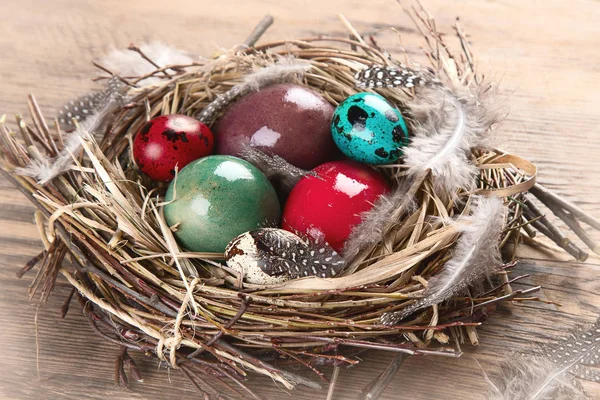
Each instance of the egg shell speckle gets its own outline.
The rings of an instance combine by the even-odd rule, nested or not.
[[[225,251],[227,265],[235,271],[242,275],[243,279],[249,283],[261,285],[271,285],[280,284],[290,279],[287,275],[272,276],[264,272],[258,264],[258,255],[256,251],[257,247],[255,241],[250,232],[245,232],[230,242]],[[288,232],[287,232],[291,236],[296,236]]]
[[[171,181],[175,175],[176,165],[180,170],[187,164],[197,159],[212,154],[214,142],[213,135],[207,126],[194,118],[183,115],[172,114],[157,117],[145,123],[135,137],[133,143],[133,155],[139,169],[154,180],[163,181]]]
[[[352,95],[338,105],[334,113],[331,130],[334,141],[339,149],[347,156],[356,161],[372,164],[384,164],[397,161],[402,154],[401,148],[408,144],[408,130],[405,122],[400,112],[395,108],[383,97],[377,94],[364,92]]]

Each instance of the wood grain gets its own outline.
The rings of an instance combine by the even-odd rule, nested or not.
[[[45,114],[52,115],[63,102],[94,87],[89,77],[96,74],[89,61],[112,48],[158,39],[197,54],[209,55],[219,46],[227,48],[241,42],[265,13],[273,14],[276,22],[264,39],[303,37],[317,33],[343,32],[334,14],[342,11],[361,33],[376,33],[381,44],[396,51],[400,49],[396,33],[381,28],[388,25],[396,26],[408,51],[417,53],[420,43],[410,23],[394,0],[343,0],[288,2],[269,0],[228,1],[170,0],[89,1],[2,0],[0,7],[0,114],[12,115],[26,110],[26,94],[34,92]],[[600,217],[600,109],[598,37],[600,2],[587,0],[559,0],[537,1],[504,0],[491,1],[469,0],[455,1],[427,0],[427,6],[436,17],[439,30],[450,33],[455,17],[460,16],[484,71],[501,82],[502,93],[512,112],[497,136],[502,147],[531,159],[539,165],[541,181],[595,215]],[[80,312],[75,309],[64,320],[60,318],[60,307],[69,290],[62,282],[47,304],[38,308],[28,301],[27,290],[30,275],[20,280],[14,276],[21,266],[41,249],[28,201],[5,181],[0,180],[0,341],[4,347],[0,360],[0,399],[127,399],[198,398],[181,373],[157,369],[153,361],[136,354],[146,380],[127,389],[114,387],[112,372],[117,350],[94,336]],[[409,358],[382,399],[481,399],[487,388],[477,361],[488,374],[495,374],[497,361],[511,351],[525,351],[534,343],[548,341],[581,322],[593,322],[600,308],[600,260],[592,257],[586,264],[576,264],[562,254],[559,261],[526,261],[515,272],[533,274],[523,285],[543,285],[542,298],[560,303],[562,307],[540,303],[508,305],[491,315],[481,331],[481,345],[475,348],[465,344],[466,355],[460,359]],[[367,355],[364,363],[341,372],[335,399],[355,399],[359,390],[387,364],[389,356],[375,352]],[[291,396],[261,377],[252,381],[251,386],[272,400]],[[321,391],[300,389],[291,394],[294,399],[325,399],[326,387]],[[600,398],[599,386],[586,383],[585,387]],[[549,254],[537,251],[527,255],[547,260]]]

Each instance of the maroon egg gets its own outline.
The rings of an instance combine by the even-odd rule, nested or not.
[[[214,142],[213,135],[207,126],[194,118],[183,115],[172,114],[157,117],[144,124],[136,136],[133,143],[133,156],[139,169],[153,179],[160,181],[171,181],[175,175],[175,165],[180,170],[189,163],[197,159],[212,154]]]
[[[338,156],[338,151],[332,138],[330,127],[334,108],[321,94],[302,86],[291,84],[276,84],[246,95],[230,107],[219,122],[215,130],[218,154],[239,156],[245,146],[250,145],[263,151],[278,155],[297,167],[310,169]]]

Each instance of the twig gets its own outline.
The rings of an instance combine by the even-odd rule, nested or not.
[[[315,367],[309,363],[305,361],[293,354],[277,346],[274,346],[274,349],[278,352],[288,357],[293,359],[307,368],[313,371],[316,375],[320,377],[322,381],[327,382],[329,382],[328,381],[324,373],[323,373]]]
[[[530,220],[534,226],[544,226],[551,235],[553,240],[564,245],[566,245],[570,242],[563,232],[558,229],[555,225],[551,223],[541,210],[529,199],[525,197],[523,201],[526,211],[529,214],[539,218],[535,219],[530,219]]]
[[[402,354],[402,353],[395,356],[386,369],[367,385],[363,389],[359,397],[359,400],[377,400],[383,393],[389,384],[395,376],[397,372],[408,356],[407,354]]]
[[[28,94],[28,106],[30,110],[35,125],[37,129],[42,135],[45,139],[46,143],[51,147],[52,151],[51,155],[54,156],[59,153],[56,144],[50,135],[50,133],[47,125],[39,107],[35,98],[32,94]]]
[[[540,290],[542,286],[536,286],[530,289],[522,290],[518,290],[506,295],[480,303],[472,305],[467,308],[462,309],[464,310],[468,310],[472,311],[474,309],[483,307],[500,302],[514,298],[520,295],[528,294],[536,292]]]
[[[126,351],[125,354],[125,358],[124,365],[128,367],[132,377],[138,382],[141,383],[144,381],[140,371],[136,363]]]
[[[580,220],[597,229],[600,230],[600,221],[574,204],[564,199],[545,187],[538,183],[537,183],[530,189],[530,193],[537,198],[549,208],[553,211],[557,206],[565,210],[575,216]]]
[[[254,29],[244,42],[244,45],[249,48],[253,47],[260,38],[273,23],[274,21],[273,17],[267,14],[261,21]]]
[[[331,378],[326,400],[333,400],[333,398],[340,371],[340,367],[336,366],[334,366],[333,373]]]
[[[118,79],[126,85],[130,87],[137,88],[138,86],[134,84],[133,84],[124,78],[118,75],[117,75],[105,67],[95,62],[92,62],[93,65],[99,69]]]
[[[587,259],[589,255],[575,244],[569,240],[567,236],[554,225],[547,218],[537,206],[529,199],[525,198],[524,203],[525,208],[524,212],[527,217],[533,226],[559,246],[582,263]]]
[[[537,233],[531,226],[528,220],[523,216],[521,216],[523,222],[525,223],[521,224],[522,229],[525,230],[525,231],[530,238],[534,238],[535,237]]]
[[[123,386],[128,387],[128,380],[124,370],[124,364],[125,355],[127,351],[126,347],[121,347],[119,354],[115,361],[115,383],[119,386]]]
[[[381,350],[387,350],[387,351],[403,353],[410,355],[433,355],[451,357],[460,357],[462,353],[452,350],[443,349],[439,350],[420,349],[404,347],[399,345],[380,343],[369,342],[367,341],[337,338],[321,337],[308,335],[303,338],[311,340],[344,345],[361,348]]]
[[[65,301],[61,307],[61,318],[65,318],[68,312],[72,298],[75,293],[75,288],[72,288],[70,292]]]
[[[165,70],[167,69],[161,69],[162,67],[156,63],[145,54],[139,47],[132,43],[128,46],[128,50],[130,50],[136,52],[145,60],[154,66],[155,68],[160,69],[163,74],[168,78],[172,78],[172,76]]]
[[[600,245],[594,241],[578,222],[574,215],[570,214],[559,209],[554,210],[555,215],[565,222],[574,233],[585,243],[587,247],[595,253],[600,255]]]
[[[248,308],[248,307],[252,301],[252,299],[240,293],[240,297],[242,298],[242,303],[238,311],[234,317],[230,319],[230,320],[224,327],[224,329],[228,329],[232,328],[235,323],[241,318]],[[224,335],[224,330],[222,330],[206,343],[207,346],[211,346]]]
[[[17,278],[21,278],[36,265],[40,260],[46,256],[46,250],[42,251],[27,262],[24,267],[23,267],[17,272],[16,273]]]
[[[196,381],[193,376],[192,373],[187,366],[183,365],[180,365],[180,369],[192,384],[194,386],[198,393],[200,393],[203,397],[206,400],[210,399],[209,395]]]

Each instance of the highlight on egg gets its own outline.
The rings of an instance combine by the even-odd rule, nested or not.
[[[280,205],[274,189],[265,175],[253,165],[246,161],[232,156],[212,155],[192,162],[182,169],[170,184],[165,196],[164,216],[168,225],[174,229],[174,236],[183,247],[190,251],[223,253],[231,239],[244,232],[269,224],[278,224],[280,219]]]
[[[215,130],[217,140],[216,153],[237,156],[241,155],[246,146],[251,146],[269,154],[277,155],[296,167],[309,170],[320,164],[338,157],[339,153],[331,136],[330,128],[334,107],[319,93],[309,88],[294,84],[275,84],[247,94],[231,106],[218,121]]]
[[[175,166],[181,169],[194,160],[211,154],[214,146],[214,139],[211,130],[204,124],[194,118],[183,115],[171,114],[157,117],[145,123],[134,138],[133,145],[133,154],[136,164],[140,170],[151,178],[158,181],[171,181],[175,175]]]
[[[384,98],[380,94],[364,92],[352,95],[339,104],[334,113],[331,128],[332,136],[337,146],[345,155],[354,160],[365,163],[374,164],[385,164],[395,162],[402,154],[402,148],[408,144],[408,130],[402,114]]]
[[[381,195],[390,191],[390,186],[384,177],[373,169],[365,165],[352,161],[333,161],[321,165],[312,170],[312,174],[307,175],[300,180],[292,190],[285,205],[282,220],[282,228],[312,238],[318,242],[328,242],[334,250],[340,252],[352,231],[361,221],[361,214],[372,209],[373,205]]]

